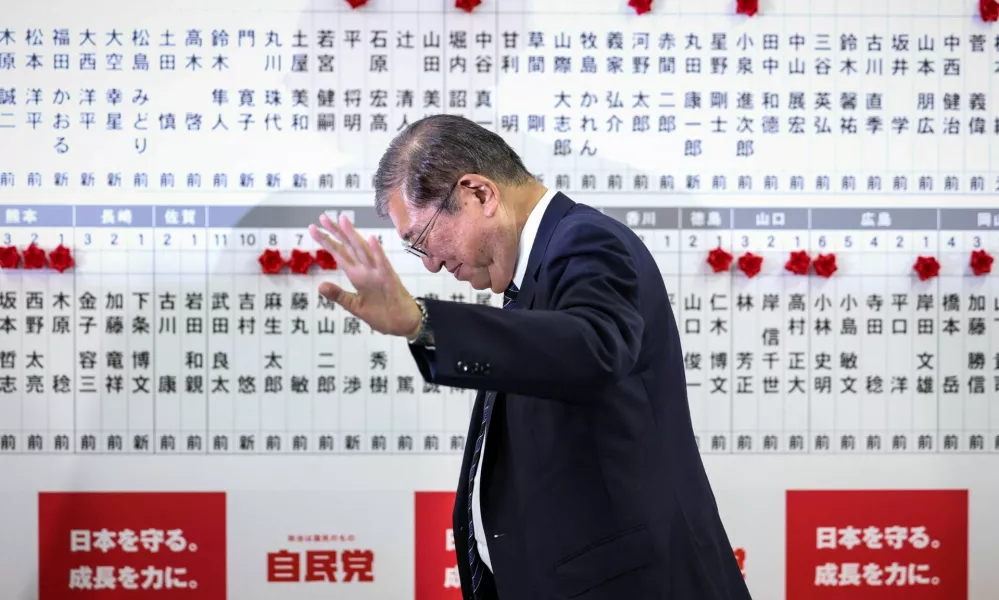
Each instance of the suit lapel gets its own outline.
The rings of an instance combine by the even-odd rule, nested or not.
[[[526,273],[523,284],[518,292],[516,305],[518,309],[526,309],[530,307],[535,291],[537,276],[541,262],[556,227],[562,218],[576,203],[561,192],[557,192],[553,197],[542,218],[535,240],[531,249]]]

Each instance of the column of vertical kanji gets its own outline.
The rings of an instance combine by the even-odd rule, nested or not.
[[[864,321],[860,330],[861,352],[859,358],[857,389],[860,406],[859,415],[859,435],[855,448],[862,452],[881,452],[886,450],[887,412],[890,383],[887,354],[892,323],[889,308],[889,289],[885,275],[887,271],[887,254],[883,245],[870,245],[867,239],[872,233],[864,229],[891,228],[892,217],[879,212],[875,221],[869,219],[869,214],[853,209],[845,209],[847,217],[838,231],[825,232],[829,250],[837,254],[837,262],[842,262],[850,276],[859,278],[863,302]]]
[[[833,358],[828,354],[818,355],[818,338],[824,339],[827,349],[831,344],[834,295],[821,284],[816,287],[811,286],[808,278],[794,276],[783,267],[791,253],[806,249],[809,245],[808,212],[804,209],[788,209],[772,212],[767,234],[765,256],[769,257],[774,273],[781,275],[782,283],[777,286],[783,296],[778,307],[771,311],[765,302],[763,312],[773,318],[781,319],[778,329],[789,328],[785,342],[788,353],[782,368],[788,369],[787,381],[775,395],[781,407],[779,448],[793,452],[808,451],[814,419],[813,408],[823,393],[827,399],[831,398],[831,382],[818,380],[822,369],[828,376]],[[833,420],[833,406],[826,400],[827,417],[825,421],[831,429]],[[763,447],[767,449],[767,433],[763,433]]]
[[[167,217],[173,209],[179,216],[177,224],[172,226],[177,228],[180,260],[178,300],[180,304],[180,321],[178,325],[181,348],[180,417],[182,452],[203,453],[207,452],[209,378],[208,349],[208,281],[207,260],[208,244],[206,210],[205,206],[184,206],[171,209],[160,209],[164,217],[161,221],[168,221]]]
[[[912,243],[909,232],[922,220],[924,225],[935,226],[936,218],[935,211],[914,212],[893,210],[889,213],[892,219],[887,231],[869,231],[859,240],[869,256],[879,249],[885,254],[886,260],[884,271],[886,294],[884,310],[887,340],[885,361],[886,429],[885,450],[896,452],[915,450],[916,444],[913,438],[915,425],[914,400],[920,390],[914,363],[915,349],[923,336],[914,317],[919,302],[912,292],[912,266],[906,251],[899,247],[897,236],[903,235],[903,247]],[[868,277],[880,277],[872,271]]]
[[[131,224],[121,230],[125,249],[120,253],[125,256],[127,279],[124,301],[125,307],[124,311],[127,347],[126,363],[128,380],[126,384],[127,392],[127,430],[128,434],[127,451],[138,453],[151,453],[155,451],[155,335],[155,253],[154,208],[150,206],[135,206],[130,208]]]
[[[732,410],[733,452],[751,452],[761,450],[760,441],[764,435],[779,435],[781,419],[780,415],[766,427],[764,417],[774,418],[772,412],[768,413],[759,376],[764,365],[762,352],[779,343],[778,328],[764,328],[765,310],[779,308],[776,294],[766,294],[764,290],[773,290],[776,282],[774,260],[767,261],[768,238],[775,238],[768,229],[772,219],[771,211],[749,208],[733,209],[732,233],[733,237],[732,294],[731,303],[733,315],[731,334],[732,343],[731,358],[733,373],[731,391],[733,398]]]
[[[179,228],[180,215],[174,209],[157,208],[154,213],[153,253],[154,257],[152,306],[153,305],[153,363],[155,453],[173,453],[179,451],[181,443],[181,408],[180,395],[182,359],[180,328],[183,324],[180,315],[180,306],[183,301],[181,289],[181,253],[183,229]]]
[[[564,118],[574,107],[567,80],[555,77],[555,55],[561,60],[566,56],[565,49],[554,50],[554,39],[566,28],[562,19],[550,12],[550,7],[528,2],[524,7],[521,18],[507,23],[517,38],[509,37],[511,47],[505,50],[511,58],[510,81],[503,84],[511,91],[509,109],[520,115],[520,129],[523,133],[523,143],[519,150],[526,167],[542,183],[552,188],[565,190],[596,189],[597,164],[577,161],[586,136],[583,127],[574,127],[571,118]],[[599,53],[597,36],[592,34],[588,41],[592,43],[590,62]],[[574,29],[585,31],[586,24],[582,15],[576,15],[573,24]],[[513,90],[529,89],[530,93],[519,92],[514,98]]]
[[[795,259],[797,250],[788,250],[773,258],[781,267],[782,284],[780,291],[779,309],[775,309],[773,317],[780,315],[780,324],[777,328],[780,338],[779,344],[774,344],[773,352],[765,351],[763,364],[765,395],[774,394],[776,400],[781,397],[781,438],[778,442],[778,447],[786,447],[786,439],[806,437],[810,432],[811,370],[810,342],[812,337],[812,319],[816,312],[812,309],[813,295],[807,276],[788,271],[786,267],[787,261]],[[789,246],[800,247],[806,253],[810,251],[807,240],[792,235]],[[764,437],[761,443],[765,450],[772,449],[775,440]],[[792,65],[800,58],[789,61]]]
[[[421,2],[417,16],[417,29],[414,39],[415,50],[419,64],[416,71],[418,76],[418,86],[416,90],[416,118],[445,112],[444,96],[445,92],[444,62],[445,58],[444,50],[445,34],[443,11],[451,10],[447,2],[433,0],[425,2]]]
[[[30,235],[21,225],[21,208],[4,205],[0,224],[5,263],[0,269],[0,453],[20,451],[21,443],[24,403],[23,354],[22,350],[26,316],[23,309],[23,288],[24,272],[16,269],[23,268],[23,258],[18,257],[18,264],[14,263],[13,254],[22,252],[29,244]]]
[[[979,425],[975,420],[982,417],[977,394],[981,394],[984,390],[976,390],[974,383],[977,362],[974,324],[985,307],[980,305],[969,279],[970,273],[966,263],[958,258],[964,249],[963,232],[947,229],[940,231],[940,243],[937,258],[940,263],[939,287],[941,300],[940,352],[944,378],[942,386],[941,428],[945,437],[945,449],[956,450],[981,450],[981,444],[975,444]]]
[[[21,439],[0,437],[0,452],[38,452],[51,450],[49,439],[52,419],[46,396],[55,393],[50,387],[48,374],[54,366],[52,362],[50,333],[52,322],[48,300],[56,283],[56,277],[72,278],[72,271],[63,275],[54,270],[22,270],[19,302],[12,308],[4,292],[7,288],[0,282],[0,310],[21,314],[23,324],[19,332],[21,343],[19,362],[23,372],[18,391],[22,405],[20,424],[22,432]],[[55,219],[62,217],[64,226],[72,224],[72,206],[59,207],[27,207],[20,209],[20,236],[27,244],[34,243],[43,250],[50,251],[58,246],[64,235],[57,227]],[[7,438],[16,445],[5,444]]]
[[[365,14],[366,10],[341,12],[338,17],[339,37],[337,41],[336,63],[338,68],[339,101],[338,108],[341,124],[337,136],[338,150],[342,153],[340,171],[342,182],[341,190],[356,191],[370,187],[370,177],[364,175],[371,172],[371,157],[376,151],[367,147],[366,137],[370,128],[369,115],[372,111],[367,80],[369,64],[367,29],[364,21],[370,17]]]
[[[127,365],[128,341],[126,325],[126,297],[129,289],[128,266],[129,237],[127,232],[134,220],[132,211],[128,208],[86,207],[100,212],[100,229],[95,240],[102,248],[101,281],[102,294],[98,300],[103,310],[102,318],[98,326],[101,336],[102,354],[99,359],[104,369],[104,376],[99,385],[101,400],[101,438],[98,442],[99,451],[111,453],[123,452],[128,429],[128,390],[129,370]],[[139,226],[152,224],[139,222]]]
[[[782,437],[782,389],[777,378],[763,376],[778,363],[782,323],[779,289],[781,273],[778,250],[781,246],[772,230],[775,212],[765,209],[743,208],[733,210],[733,297],[732,352],[733,374],[732,384],[734,452],[761,451],[763,436]]]
[[[102,296],[98,299],[104,311],[99,326],[103,354],[99,357],[105,374],[99,385],[101,400],[101,422],[102,436],[98,443],[102,451],[114,453],[125,451],[132,445],[128,443],[130,386],[129,345],[130,337],[127,301],[130,289],[129,272],[129,250],[140,245],[130,231],[132,227],[151,228],[152,216],[150,211],[143,212],[139,207],[111,207],[89,206],[78,209],[84,220],[99,223],[100,228],[95,234],[95,242],[102,246],[101,282]]]
[[[92,206],[77,206],[75,221],[75,245],[73,252],[76,263],[75,293],[74,304],[76,321],[75,358],[76,367],[75,448],[79,453],[92,453],[98,451],[98,440],[101,434],[101,398],[99,386],[103,383],[102,372],[102,306],[99,300],[103,295],[101,287],[102,242],[104,238],[101,228],[101,210]]]
[[[336,170],[343,161],[344,153],[351,150],[339,144],[338,108],[342,108],[344,99],[338,85],[343,64],[339,49],[344,41],[338,28],[340,12],[350,8],[347,3],[340,3],[340,10],[317,10],[312,13],[314,65],[312,69],[312,81],[309,103],[313,117],[312,129],[323,140],[323,144],[332,151],[323,163],[325,167],[310,184],[316,189],[329,190],[341,184],[338,180]]]
[[[262,271],[271,265],[271,255],[263,253],[267,247],[259,229],[265,221],[250,207],[232,207],[232,212],[226,224],[232,226],[230,241],[234,254],[234,290],[233,321],[230,331],[234,341],[234,409],[233,430],[235,436],[233,450],[242,453],[256,453],[262,449],[262,393],[264,384],[260,366],[263,298],[261,288]]]
[[[911,427],[915,439],[910,441],[915,450],[927,452],[939,450],[939,401],[940,369],[938,354],[938,341],[936,284],[935,279],[920,285],[918,277],[913,271],[913,264],[920,253],[913,250],[926,242],[920,233],[906,229],[887,232],[885,245],[888,253],[888,285],[906,298],[909,305],[910,319],[909,328],[911,345],[904,351],[909,357],[909,374],[913,403]]]
[[[474,101],[471,86],[474,67],[471,50],[473,33],[486,14],[483,6],[473,13],[453,9],[449,3],[444,3],[443,28],[443,52],[442,71],[444,79],[444,113],[472,118]]]
[[[76,360],[74,344],[74,290],[78,267],[74,266],[60,274],[54,274],[47,279],[47,294],[45,301],[47,312],[46,328],[48,341],[45,390],[47,403],[48,431],[45,447],[47,451],[70,452],[74,449],[75,409],[75,384]],[[38,215],[38,221],[47,225],[53,249],[61,245],[71,251],[74,246],[74,226],[75,212],[73,206],[65,205],[57,207],[31,207]]]
[[[837,181],[832,184],[853,192],[858,188],[854,174],[861,174],[861,189],[871,193],[886,191],[904,191],[913,173],[913,136],[917,129],[912,111],[915,105],[912,91],[911,56],[898,53],[899,40],[906,40],[913,22],[898,11],[886,10],[887,4],[865,4],[855,17],[838,16],[835,21],[840,30],[837,76],[837,97],[841,112],[836,152]]]
[[[717,273],[712,273],[704,280],[707,312],[707,355],[708,375],[706,398],[708,403],[707,420],[712,442],[713,451],[732,452],[732,403],[733,399],[732,372],[732,329],[733,307],[731,273]],[[702,233],[701,243],[708,249],[720,249],[730,254],[733,250],[732,227],[732,211],[728,209],[710,209],[706,211],[706,225],[711,231]],[[703,268],[710,268],[704,259]]]
[[[862,278],[858,271],[859,259],[856,253],[835,253],[829,235],[854,226],[850,212],[829,208],[812,208],[810,212],[808,237],[804,246],[789,250],[785,256],[790,266],[796,257],[793,252],[804,249],[813,259],[818,257],[816,250],[823,254],[836,254],[836,272],[826,280],[813,276],[808,284],[816,308],[812,313],[815,325],[811,333],[813,361],[813,372],[816,382],[810,393],[814,394],[828,381],[830,388],[831,410],[821,411],[813,417],[811,428],[813,432],[812,449],[821,451],[850,452],[856,450],[860,426],[860,401],[857,396],[857,384],[861,347],[858,328],[863,319],[860,303],[863,299]],[[789,285],[794,285],[793,280],[802,278],[788,270],[784,276]],[[828,318],[829,335],[818,335],[817,330],[825,330]]]
[[[468,117],[491,131],[499,132],[500,128],[497,119],[497,106],[496,102],[497,84],[496,74],[498,15],[500,5],[496,3],[486,3],[478,8],[469,24],[467,32],[468,52],[466,57],[469,76],[468,89]]]
[[[945,451],[960,451],[966,449],[963,437],[964,419],[965,367],[967,361],[965,319],[966,307],[963,296],[963,272],[946,272],[941,269],[938,276],[931,276],[927,270],[929,259],[941,260],[941,250],[947,250],[947,245],[941,245],[939,232],[913,232],[916,250],[912,259],[926,279],[922,282],[916,276],[914,285],[918,293],[934,297],[937,321],[936,329],[938,376],[938,423],[941,449]]]
[[[394,48],[399,29],[397,22],[401,19],[403,23],[413,18],[401,17],[393,9],[392,13],[376,18],[367,18],[354,24],[360,32],[361,41],[354,56],[364,71],[357,80],[357,86],[363,89],[365,113],[362,113],[361,129],[364,136],[364,144],[356,149],[364,152],[359,157],[363,189],[373,190],[373,177],[382,154],[397,131],[394,126],[395,106],[398,99],[392,95],[394,79],[399,68],[394,55]],[[345,15],[348,24],[351,15]],[[400,8],[394,5],[392,9]]]
[[[259,307],[257,333],[260,343],[256,365],[258,377],[257,393],[260,400],[260,438],[257,450],[269,453],[283,452],[287,447],[288,423],[288,385],[291,366],[288,355],[289,344],[288,335],[288,308],[291,282],[288,267],[284,266],[278,272],[265,272],[259,276]],[[254,216],[262,219],[258,231],[259,242],[264,252],[279,252],[282,259],[287,261],[289,257],[289,224],[284,218],[283,207],[261,206],[253,212]]]
[[[339,378],[344,357],[341,351],[342,332],[339,314],[344,311],[318,293],[320,284],[327,281],[342,285],[344,278],[339,265],[334,265],[335,259],[312,240],[312,249],[317,257],[317,266],[313,268],[311,287],[308,296],[312,308],[310,325],[312,341],[311,346],[313,355],[310,361],[314,374],[312,391],[313,405],[312,424],[314,435],[312,450],[326,454],[337,450],[341,442],[340,437],[341,426],[340,422],[341,386]],[[316,208],[308,222],[318,223],[319,216],[323,211]]]
[[[235,319],[237,300],[235,286],[236,258],[242,256],[238,248],[238,237],[232,228],[241,209],[232,207],[215,205],[206,207],[206,247],[207,359],[207,452],[212,453],[228,453],[233,450],[237,386],[235,355]]]
[[[969,256],[977,241],[981,246],[981,233],[973,231],[977,211],[973,209],[944,209],[940,209],[940,248],[939,259],[943,277],[958,279],[961,288],[959,301],[963,306],[965,314],[961,322],[964,372],[960,382],[963,414],[962,434],[962,448],[974,452],[983,452],[989,446],[986,442],[989,430],[989,392],[987,370],[990,361],[988,331],[988,279],[976,276],[970,266]]]
[[[616,147],[604,146],[599,155],[605,164],[620,165],[613,170],[620,171],[624,180],[614,177],[608,181],[608,191],[617,192],[624,190],[643,193],[649,189],[649,175],[654,174],[662,160],[657,156],[661,151],[663,139],[656,120],[659,84],[656,74],[657,67],[653,59],[655,51],[656,21],[649,19],[629,21],[626,32],[628,53],[626,57],[631,63],[631,72],[635,86],[628,91],[632,94],[631,109],[631,135],[620,139],[619,144],[629,144],[630,153],[622,155],[630,158],[622,164],[618,162],[622,156]],[[565,54],[571,52],[566,42],[572,36],[566,36],[556,39],[557,54]],[[582,156],[580,160],[587,162],[593,159]]]
[[[812,231],[813,222],[821,222],[822,212],[813,209],[805,211],[789,213],[795,224],[781,235],[780,252],[774,255],[775,267],[783,276],[781,307],[775,311],[774,317],[781,320],[781,330],[786,320],[788,327],[793,329],[803,312],[807,317],[804,328],[807,372],[804,386],[808,394],[806,406],[786,402],[781,396],[794,390],[795,382],[784,385],[774,393],[784,407],[781,418],[789,450],[803,450],[811,452],[828,452],[833,446],[836,435],[838,372],[837,356],[840,332],[850,335],[849,329],[841,329],[836,314],[843,311],[837,293],[842,283],[822,282],[814,285],[789,267],[803,254],[810,256],[813,238],[823,234]],[[790,349],[793,336],[789,335],[786,343]],[[795,359],[789,352],[788,366]],[[799,413],[803,409],[807,412],[807,419]],[[768,368],[775,368],[774,364],[768,364]],[[795,342],[801,344],[800,337]]]
[[[505,4],[497,4],[495,51],[496,59],[493,69],[494,86],[492,99],[496,109],[497,125],[494,129],[521,157],[529,171],[534,172],[543,164],[538,154],[544,155],[543,160],[547,161],[546,146],[540,142],[528,143],[525,135],[526,127],[525,105],[528,98],[534,98],[534,94],[525,94],[522,90],[526,83],[521,76],[519,49],[523,43],[526,15],[525,11]],[[556,181],[549,181],[550,185],[554,186]]]
[[[987,111],[989,100],[995,101],[995,96],[989,97],[989,88],[995,85],[995,75],[990,76],[989,85],[968,75],[995,71],[986,51],[988,44],[986,34],[962,19],[949,22],[941,50],[944,62],[943,78],[951,89],[965,99],[965,129],[959,139],[961,153],[952,159],[961,161],[950,171],[958,176],[963,175],[962,190],[977,193],[977,206],[989,206],[995,197],[990,194],[989,174],[994,162],[991,150],[994,141],[986,133],[995,131],[995,124]],[[967,385],[969,405],[965,417],[972,438],[967,442],[974,451],[999,451],[990,436],[990,398],[998,391],[991,381],[990,339],[999,335],[999,329],[991,323],[989,306],[992,301],[988,276],[975,276],[970,264],[971,253],[982,248],[985,241],[976,224],[976,210],[968,210],[961,213],[961,227],[941,222],[941,230],[958,229],[963,240],[964,252],[953,253],[945,252],[942,256],[943,269],[950,271],[950,259],[966,274],[965,284],[969,288],[968,307],[972,313],[969,317],[967,343],[969,347],[968,367],[970,375]],[[941,218],[951,210],[941,208]]]
[[[315,292],[310,296],[314,309],[314,370],[315,376],[313,426],[315,433],[314,451],[328,453],[338,450],[341,442],[340,407],[341,386],[338,375],[341,371],[343,356],[341,352],[341,342],[342,336],[338,322],[337,305]],[[323,280],[340,283],[343,277],[334,271],[326,270],[314,277],[314,291]]]
[[[885,328],[887,337],[885,386],[886,402],[886,437],[884,449],[895,452],[916,450],[914,400],[922,390],[914,363],[917,349],[927,337],[915,318],[920,304],[919,299],[912,292],[912,262],[907,250],[914,242],[912,231],[920,227],[936,227],[936,211],[904,211],[894,210],[889,213],[891,220],[882,223],[887,217],[880,214],[867,217],[888,230],[867,232],[867,239],[860,239],[869,254],[875,251],[875,245],[883,250],[886,256],[885,277],[886,294],[885,303]],[[869,277],[879,277],[872,272]]]
[[[341,442],[338,449],[342,452],[355,453],[364,450],[366,443],[366,419],[368,392],[370,381],[369,365],[372,361],[369,352],[370,328],[361,321],[337,306],[333,314],[340,333],[340,351],[337,363],[337,372],[340,378],[340,434]],[[345,276],[337,282],[347,291],[353,291],[353,286]],[[326,212],[335,221],[342,212],[338,209],[331,209]],[[350,219],[355,213],[348,208],[345,212]]]
[[[712,452],[712,444],[709,438],[708,407],[707,401],[709,377],[706,361],[708,316],[705,310],[705,297],[711,293],[707,289],[707,276],[709,268],[705,260],[715,234],[705,231],[708,218],[702,209],[682,208],[680,212],[679,235],[679,287],[683,295],[677,297],[682,319],[678,322],[684,356],[685,375],[693,429],[701,451]]]
[[[265,255],[261,254],[265,246],[260,238],[261,220],[249,206],[214,207],[213,234],[222,234],[232,255],[232,277],[231,317],[225,333],[232,340],[231,373],[218,375],[229,381],[233,404],[231,429],[230,452],[255,453],[261,433],[261,390],[263,385],[259,367],[260,355],[260,281]],[[224,417],[220,414],[220,424]]]
[[[290,293],[287,316],[287,420],[287,430],[290,436],[286,441],[287,449],[299,453],[314,450],[313,441],[315,430],[316,389],[315,374],[316,349],[315,304],[313,300],[316,290],[311,276],[314,258],[305,254],[311,252],[314,242],[308,234],[308,224],[316,222],[321,209],[314,206],[281,207],[285,228],[284,238],[290,255],[288,282]]]

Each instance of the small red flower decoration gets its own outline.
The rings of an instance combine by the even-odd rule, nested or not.
[[[46,267],[46,252],[33,243],[23,252],[23,269],[41,269]]]
[[[328,251],[321,249],[316,251],[315,258],[315,263],[321,268],[325,270],[335,270],[337,267],[337,263],[334,257]]]
[[[628,5],[633,8],[638,15],[642,15],[651,11],[652,0],[629,0]]]
[[[263,273],[268,274],[275,274],[281,271],[281,270],[286,263],[278,250],[269,249],[264,251],[258,259]]]
[[[712,267],[713,271],[717,273],[729,270],[733,259],[732,255],[720,247],[709,252],[706,262]]]
[[[785,269],[790,272],[797,275],[807,275],[811,264],[811,259],[807,252],[802,250],[792,252],[788,260],[785,264]]]
[[[481,4],[481,0],[455,0],[455,7],[466,11],[467,12],[471,13],[475,8]]]
[[[347,2],[351,7],[352,9],[356,9],[366,4],[368,0],[347,0]]]
[[[292,273],[301,274],[306,274],[315,261],[311,253],[296,249],[293,249],[288,264]]]
[[[758,274],[761,270],[763,259],[762,257],[749,252],[747,252],[738,259],[738,268],[749,278],[751,278]]]
[[[936,258],[931,256],[919,256],[913,266],[913,270],[917,273],[921,281],[925,281],[938,275],[940,270],[940,265]]]
[[[813,267],[816,274],[822,277],[827,278],[831,277],[838,269],[835,254],[829,253],[831,254],[820,254],[813,262]]]
[[[999,1],[995,0],[979,0],[980,15],[983,21],[988,22],[994,22],[999,20]]]
[[[993,257],[984,250],[976,250],[971,253],[970,266],[973,272],[977,276],[981,276],[990,273],[993,262]]]
[[[10,270],[11,269],[16,269],[20,263],[21,258],[15,246],[7,246],[5,247],[0,247],[0,269]]]
[[[757,14],[759,6],[758,0],[737,0],[737,13],[752,17]]]
[[[61,273],[74,266],[75,262],[69,249],[61,244],[53,250],[49,252],[48,258],[50,267],[55,270]]]

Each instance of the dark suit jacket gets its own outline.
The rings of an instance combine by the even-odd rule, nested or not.
[[[625,225],[558,192],[544,214],[514,310],[445,301],[426,301],[428,318],[435,335],[436,350],[412,349],[424,379],[443,385],[498,392],[483,458],[481,503],[497,594],[501,600],[542,600],[572,598],[583,600],[742,600],[751,598],[728,540],[693,435],[678,331],[659,268],[643,242]],[[472,599],[468,561],[468,469],[481,418],[484,393],[480,392],[473,408],[454,508],[454,537],[464,599]]]

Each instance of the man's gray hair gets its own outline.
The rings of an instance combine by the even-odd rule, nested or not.
[[[406,202],[415,207],[438,206],[447,200],[443,210],[453,214],[459,208],[453,196],[446,196],[462,175],[477,174],[504,185],[523,185],[530,181],[531,176],[518,155],[500,136],[464,117],[442,114],[426,117],[411,124],[394,138],[381,158],[374,179],[376,213],[384,219],[388,214],[387,209],[390,194],[401,192]]]

